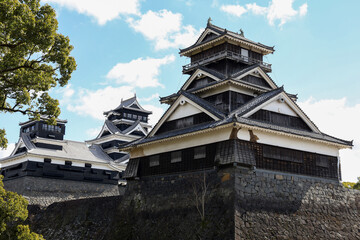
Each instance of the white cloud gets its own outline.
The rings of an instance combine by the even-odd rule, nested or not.
[[[102,25],[109,21],[117,18],[121,15],[127,15],[131,14],[135,15],[139,15],[139,0],[104,0],[100,1],[96,0],[44,0],[44,2],[49,3],[55,3],[59,5],[89,16],[94,17],[98,23],[98,24]]]
[[[163,86],[159,81],[158,77],[160,73],[160,66],[168,64],[175,60],[175,55],[169,55],[159,59],[153,58],[139,58],[132,61],[128,63],[118,63],[111,69],[107,75],[107,79],[114,80],[118,84],[126,83],[132,86],[141,88]]]
[[[248,10],[255,14],[256,15],[266,15],[268,9],[267,7],[263,7],[259,6],[255,3],[251,3],[253,4],[247,4],[246,6],[247,10]]]
[[[265,15],[270,25],[274,25],[278,21],[280,27],[284,24],[297,16],[305,16],[307,12],[307,7],[309,6],[305,3],[299,7],[299,10],[295,10],[293,7],[294,0],[271,0],[268,6],[264,7],[260,6],[255,3],[246,4],[245,7],[240,5],[222,5],[221,10],[231,15],[239,17],[246,13],[252,13],[256,15]]]
[[[306,2],[305,4],[301,5],[299,9],[299,15],[301,16],[305,16],[307,14],[307,10],[308,6]]]
[[[91,128],[87,130],[86,131],[87,136],[91,139],[95,138],[100,132],[102,128],[102,126],[95,128]]]
[[[347,104],[346,98],[336,99],[316,100],[311,98],[303,102],[299,102],[299,104],[306,113],[315,123],[319,127],[321,131],[327,134],[347,140],[354,140],[354,146],[352,150],[342,150],[340,151],[342,174],[343,181],[351,181],[356,182],[358,177],[360,176],[360,128],[359,124],[360,120],[360,104],[349,106]]]
[[[156,99],[154,100],[159,100],[160,95],[157,93],[154,94],[149,97],[145,98],[141,98],[138,100],[148,102],[153,100]]]
[[[8,157],[14,149],[15,147],[15,143],[12,143],[8,144],[8,145],[7,149],[0,149],[0,159],[3,158]]]
[[[242,6],[238,5],[222,5],[221,8],[221,10],[235,16],[239,17],[243,15],[243,14],[247,12],[247,9]]]
[[[134,88],[130,86],[114,87],[108,87],[94,91],[84,89],[78,92],[77,98],[72,100],[72,104],[67,104],[67,109],[80,115],[93,117],[94,119],[104,120],[103,112],[113,109],[119,105],[122,98],[124,99],[129,98],[134,96]]]
[[[189,46],[195,42],[198,36],[202,30],[197,31],[193,26],[189,25],[183,26],[182,20],[183,16],[179,13],[174,13],[170,11],[164,9],[157,12],[149,11],[136,20],[133,18],[128,18],[128,22],[133,29],[137,32],[141,33],[149,40],[155,42],[155,49],[157,50],[180,47],[185,47]]]

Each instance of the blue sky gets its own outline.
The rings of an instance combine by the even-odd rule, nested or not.
[[[47,0],[42,3],[48,3],[56,9],[59,23],[59,32],[69,37],[74,48],[72,54],[76,59],[78,67],[67,87],[54,89],[49,93],[60,100],[62,110],[61,119],[68,119],[66,138],[81,141],[91,139],[96,136],[103,123],[102,112],[116,107],[123,98],[131,97],[136,92],[141,104],[154,113],[151,119],[153,125],[167,107],[158,103],[158,96],[165,96],[177,91],[188,77],[181,74],[182,65],[188,64],[188,59],[178,56],[178,49],[192,45],[206,25],[207,19],[211,16],[213,24],[234,31],[244,30],[246,38],[271,46],[275,45],[275,53],[266,57],[265,61],[271,63],[273,71],[271,76],[279,86],[284,85],[286,91],[298,94],[298,103],[323,132],[349,140],[355,139],[355,146],[353,150],[341,151],[343,179],[353,181],[360,175],[360,74],[358,70],[360,63],[360,40],[359,16],[360,1],[356,0],[343,1],[327,0],[305,1],[306,0],[216,1],[175,0],[171,1],[121,0]],[[10,145],[8,150],[0,152],[0,156],[6,155],[18,139],[19,133],[18,123],[28,119],[18,114],[1,114],[0,127],[6,129]]]

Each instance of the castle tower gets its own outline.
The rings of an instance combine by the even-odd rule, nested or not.
[[[138,139],[147,135],[149,127],[151,127],[148,123],[148,116],[152,113],[142,108],[138,102],[136,96],[131,98],[126,100],[122,100],[119,106],[112,110],[104,112],[106,119],[104,124],[100,132],[96,138],[92,140],[86,141],[89,144],[96,144],[100,146],[106,154],[116,162],[125,165],[129,159],[127,152],[119,152],[119,146]]]
[[[339,139],[322,133],[296,103],[297,96],[287,93],[283,87],[278,87],[268,74],[271,70],[271,65],[262,61],[264,55],[275,52],[273,48],[245,38],[243,32],[237,33],[215,26],[209,21],[206,28],[194,45],[179,51],[180,55],[189,57],[191,62],[183,67],[183,72],[190,76],[177,93],[161,98],[161,102],[171,105],[162,117],[146,137],[122,147],[122,151],[130,151],[131,158],[124,175],[127,178],[143,177],[147,176],[196,171],[237,165],[256,169],[325,178],[339,181],[341,177],[339,167],[339,149],[352,147],[352,142]]]
[[[0,159],[0,174],[4,176],[4,184],[6,189],[23,195],[29,198],[30,204],[37,204],[45,206],[55,202],[81,198],[119,195],[119,191],[118,186],[121,180],[121,174],[125,170],[125,166],[114,162],[107,154],[105,154],[100,146],[94,144],[89,146],[84,142],[73,141],[64,139],[66,120],[57,119],[57,124],[53,125],[47,124],[48,117],[41,117],[39,121],[31,120],[20,124],[20,136],[15,148],[10,156]]]

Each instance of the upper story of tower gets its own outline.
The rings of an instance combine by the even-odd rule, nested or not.
[[[195,43],[190,47],[180,50],[180,55],[191,58],[191,62],[183,67],[183,73],[188,74],[192,74],[198,67],[205,67],[219,72],[227,76],[246,68],[247,67],[254,64],[258,64],[265,72],[271,72],[271,64],[264,62],[262,58],[266,55],[274,52],[274,48],[250,40],[244,37],[244,33],[241,29],[239,33],[232,32],[214,25],[211,23],[211,19],[209,19],[206,28]]]
[[[43,116],[38,120],[30,120],[19,124],[20,126],[20,137],[22,134],[26,134],[30,136],[30,138],[34,138],[36,137],[53,139],[58,140],[63,140],[65,133],[65,124],[68,122],[65,120],[56,119],[56,125],[51,125],[47,123],[48,118],[44,116]]]

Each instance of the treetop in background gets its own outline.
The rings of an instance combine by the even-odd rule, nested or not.
[[[45,115],[49,117],[49,124],[55,124],[56,120],[60,113],[59,104],[58,100],[51,98],[47,91],[58,84],[62,87],[66,85],[71,77],[72,72],[76,69],[76,63],[74,58],[69,55],[73,47],[70,43],[69,38],[57,32],[58,24],[56,18],[56,14],[53,8],[46,4],[41,6],[39,0],[4,0],[0,2],[0,112],[8,112],[13,113],[18,112],[25,114],[34,119],[39,119],[41,115]],[[0,148],[6,147],[7,141],[5,137],[5,131],[0,131]]]

